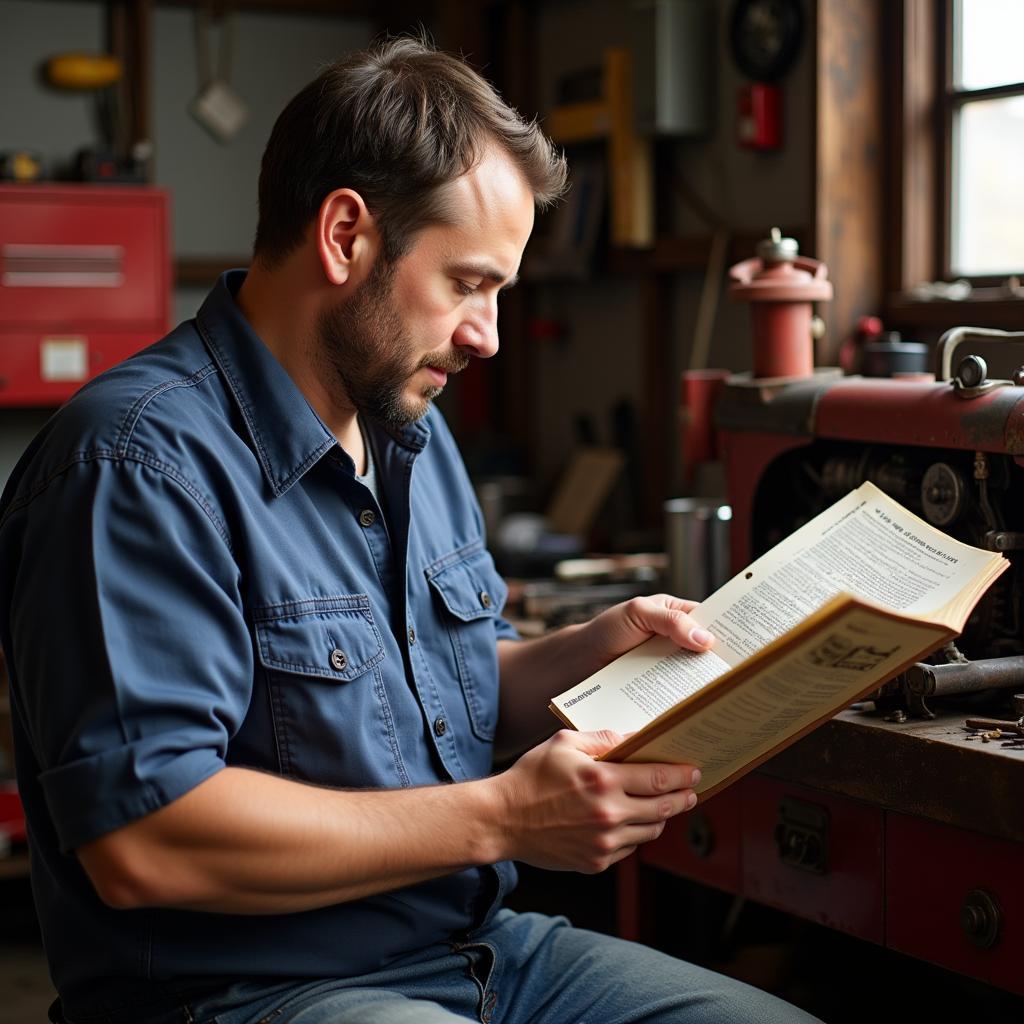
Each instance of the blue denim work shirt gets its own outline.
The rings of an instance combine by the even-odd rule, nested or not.
[[[72,850],[166,805],[228,765],[251,767],[313,784],[349,788],[398,788],[473,779],[491,771],[498,694],[496,639],[517,636],[500,613],[507,592],[484,545],[482,517],[453,439],[436,409],[402,431],[369,427],[384,508],[355,475],[353,462],[243,317],[233,299],[245,272],[224,275],[194,320],[87,385],[53,417],[19,463],[0,505],[0,626],[11,679],[19,786],[29,820],[35,896],[54,979],[67,1008],[88,1013],[207,979],[344,976],[371,971],[403,954],[479,925],[493,914],[516,878],[511,863],[469,870],[374,897],[296,914],[242,916],[156,909],[114,910],[101,903]]]

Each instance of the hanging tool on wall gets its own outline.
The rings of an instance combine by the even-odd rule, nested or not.
[[[237,134],[248,118],[249,112],[246,104],[230,84],[235,25],[233,11],[219,12],[219,47],[216,67],[212,65],[209,41],[213,19],[210,4],[201,4],[196,10],[196,49],[200,91],[190,106],[191,114],[220,142],[227,143]]]

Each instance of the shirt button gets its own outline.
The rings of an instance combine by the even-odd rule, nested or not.
[[[346,667],[348,662],[347,657],[343,651],[339,649],[333,649],[330,655],[330,666],[337,671],[343,671]]]
[[[415,631],[413,627],[409,627],[408,632],[408,638],[410,645],[415,644],[416,640],[416,635]]]
[[[370,509],[363,509],[359,515],[359,522],[364,527],[369,527],[375,524],[376,519],[376,515],[374,511]]]
[[[435,719],[433,726],[434,732],[437,737],[441,737],[447,732],[447,724],[445,719],[442,715]]]
[[[492,599],[486,591],[482,591],[479,595],[480,604],[486,609],[491,607],[492,603]]]

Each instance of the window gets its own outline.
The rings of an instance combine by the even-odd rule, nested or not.
[[[883,5],[886,71],[884,114],[888,123],[889,185],[885,219],[885,321],[893,326],[937,332],[962,324],[1024,330],[1024,190],[1021,186],[1024,145],[1024,0],[894,0]]]
[[[1024,190],[1021,186],[1024,151],[1024,4],[1019,0],[954,0],[949,21],[951,30],[947,54],[945,130],[948,138],[946,170],[949,202],[946,214],[947,258],[943,266],[952,277],[1000,278],[1024,272]]]

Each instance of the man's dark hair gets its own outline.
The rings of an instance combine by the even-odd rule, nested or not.
[[[496,144],[512,158],[542,208],[566,191],[566,162],[534,122],[528,122],[502,100],[493,87],[461,59],[439,51],[421,39],[398,37],[350,54],[332,64],[293,98],[278,118],[264,153],[259,183],[259,220],[253,254],[263,266],[273,267],[299,245],[325,196],[337,188],[351,188],[361,195],[380,227],[385,259],[390,262],[404,254],[417,230],[445,220],[445,185],[474,167],[489,145]]]

